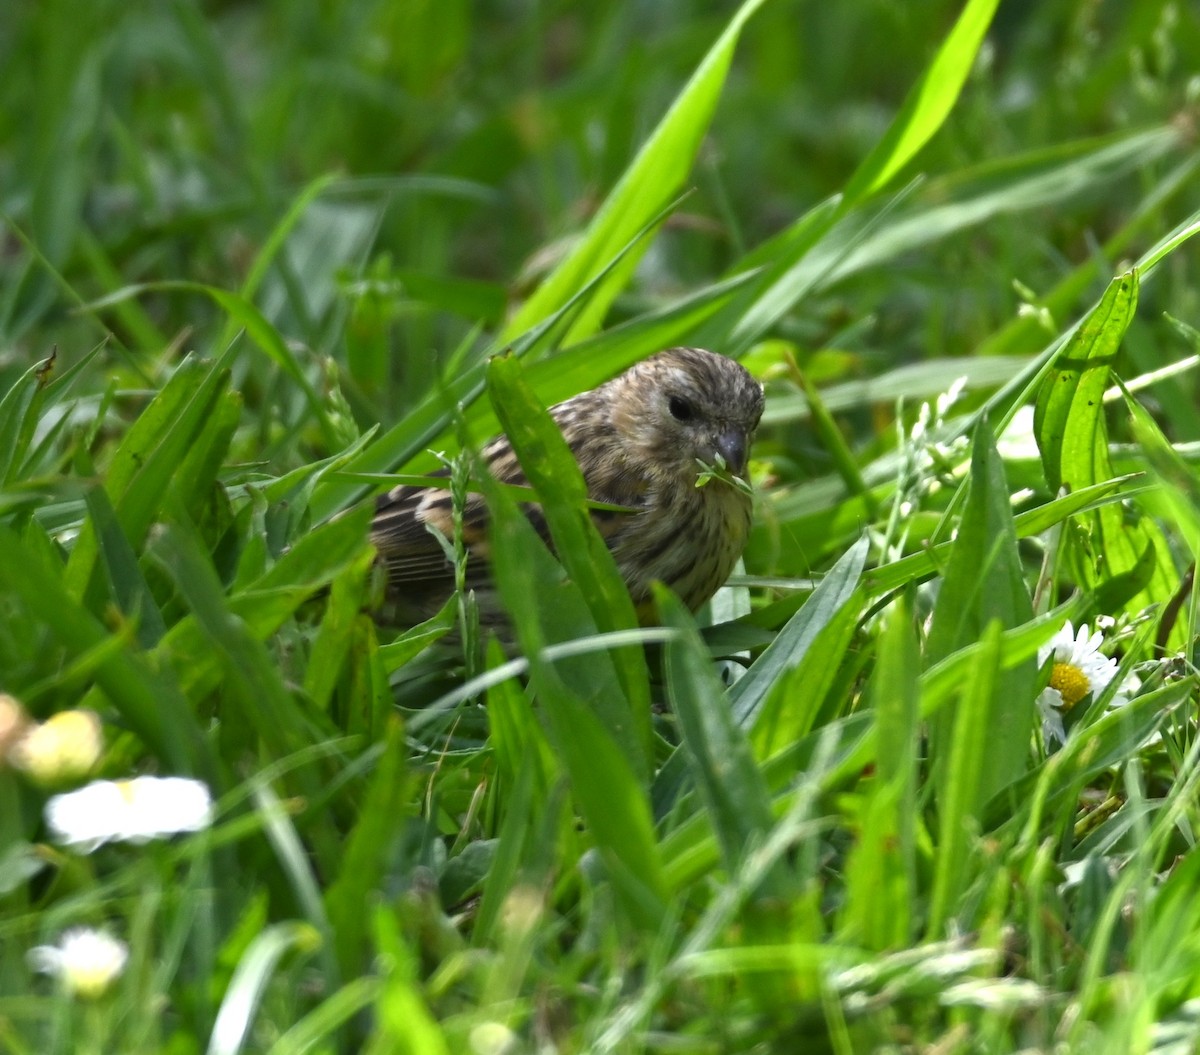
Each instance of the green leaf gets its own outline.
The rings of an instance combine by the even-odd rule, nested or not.
[[[846,187],[845,198],[847,207],[881,190],[916,154],[940,128],[956,103],[1000,0],[969,0],[959,18],[918,82],[910,91],[901,110],[886,133],[860,165]]]
[[[756,660],[734,687],[731,694],[738,724],[744,728],[753,727],[760,719],[760,713],[769,694],[785,674],[799,664],[821,630],[833,620],[837,612],[850,603],[862,573],[868,550],[868,540],[864,536],[844,554],[780,632],[774,641]]]
[[[351,562],[333,579],[324,613],[312,641],[304,681],[305,692],[318,708],[326,710],[352,645],[360,639],[360,614],[364,608],[374,557],[364,549],[358,559]]]
[[[356,977],[370,967],[369,920],[362,908],[384,883],[386,871],[393,861],[395,844],[401,833],[412,802],[406,770],[407,745],[402,723],[394,716],[380,745],[378,761],[357,812],[357,819],[346,838],[338,872],[325,891],[325,903],[336,953],[344,977]]]
[[[487,360],[463,367],[452,362],[437,388],[400,422],[380,436],[368,448],[343,464],[347,474],[385,472],[410,463],[417,470],[442,467],[438,457],[426,449],[435,446],[441,454],[458,450],[460,434],[478,437],[486,427],[489,436],[494,427],[486,409],[472,406],[486,388]],[[530,354],[543,345],[549,345],[606,276],[667,215],[665,211],[643,226],[587,284],[573,293],[559,309],[512,342],[492,344],[494,349],[505,349],[519,359]],[[342,508],[350,488],[335,480],[316,493],[311,504],[314,517],[323,518]],[[603,364],[610,356],[600,356],[592,349],[592,364]],[[623,346],[641,348],[636,340]]]
[[[126,433],[109,468],[104,486],[127,540],[135,552],[140,550],[152,523],[163,515],[164,503],[172,485],[188,463],[197,468],[197,462],[188,462],[192,452],[200,448],[208,453],[223,452],[231,431],[227,405],[222,402],[230,380],[229,371],[217,365],[186,360]],[[97,544],[93,527],[86,521],[69,559],[64,582],[76,596],[87,598],[94,610],[100,603],[91,586]],[[208,456],[207,468],[211,473],[217,468]]]
[[[165,633],[163,617],[138,563],[137,555],[121,529],[104,488],[96,487],[89,490],[86,497],[90,525],[95,534],[98,560],[98,573],[104,578],[104,593],[137,628],[139,644],[144,648],[153,648]]]
[[[378,977],[369,976],[354,979],[325,999],[314,1009],[289,1028],[268,1050],[268,1055],[304,1055],[315,1050],[321,1050],[319,1046],[373,1004],[380,994],[383,982]]]
[[[276,631],[298,606],[328,584],[347,567],[354,566],[366,549],[370,510],[364,507],[307,532],[265,572],[241,591],[228,598],[228,610],[252,637],[263,640]],[[156,651],[160,659],[171,663],[178,672],[180,682],[189,698],[197,699],[213,689],[220,677],[224,657],[214,649],[195,616],[188,616],[172,626]]]
[[[737,874],[749,849],[763,841],[775,823],[767,786],[743,732],[734,719],[731,704],[698,633],[692,616],[667,589],[656,589],[656,598],[665,623],[681,632],[666,645],[666,681],[669,699],[679,724],[682,748],[722,849],[725,865],[730,875]]]
[[[531,858],[540,851],[543,862],[553,857],[560,869],[577,866],[577,858],[560,827],[548,833],[555,844],[552,850],[538,845],[534,834],[547,814],[548,790],[559,768],[527,698],[515,679],[508,678],[487,690],[490,741],[502,782],[502,816],[494,860],[484,883],[478,913],[472,933],[472,944],[485,949],[493,939],[506,901],[520,879],[522,868],[536,867]],[[487,659],[489,670],[496,670],[504,664],[503,651],[493,639]],[[560,810],[566,796],[556,795]],[[538,881],[527,874],[525,881]]]
[[[553,405],[607,381],[653,353],[677,345],[691,334],[704,322],[726,306],[758,276],[749,272],[710,285],[664,308],[641,315],[570,347],[525,365],[525,377],[538,398],[547,405]],[[501,431],[501,424],[489,406],[479,401],[466,414],[471,433],[482,438]],[[445,437],[439,437],[439,446]]]
[[[9,389],[0,401],[0,486],[15,482],[29,448],[44,399],[48,372],[52,366],[56,355],[28,369]]]
[[[1034,424],[1049,488],[1056,493],[1064,486],[1073,491],[1112,476],[1107,449],[1107,434],[1102,411],[1103,394],[1110,384],[1111,368],[1125,331],[1135,313],[1139,283],[1136,270],[1113,279],[1097,306],[1090,312],[1061,351],[1039,392]]]
[[[1111,369],[1125,332],[1136,311],[1140,274],[1134,269],[1112,280],[1103,297],[1063,348],[1039,390],[1034,426],[1042,456],[1047,483],[1052,490],[1077,491],[1113,475],[1102,399],[1111,379]],[[1086,515],[1064,541],[1067,566],[1078,584],[1097,592],[1101,609],[1111,615],[1122,609],[1134,616],[1150,604],[1167,602],[1175,588],[1174,574],[1167,565],[1169,549],[1165,536],[1151,520],[1115,506],[1104,506]]]
[[[800,653],[795,662],[782,672],[772,686],[753,723],[751,740],[757,759],[766,760],[834,717],[850,700],[830,700],[829,694],[843,665],[847,660],[856,627],[862,617],[864,592],[857,589],[845,602],[831,611],[811,642]]]
[[[1121,485],[1141,478],[1141,474],[1129,474],[1104,481],[1071,493],[1019,514],[1013,519],[1017,538],[1034,537],[1069,518],[1105,505],[1124,501],[1128,493],[1121,490]],[[867,585],[873,593],[883,593],[911,582],[920,581],[944,567],[954,549],[954,542],[946,542],[866,572]]]
[[[574,249],[511,319],[503,334],[510,339],[556,311],[585,283],[599,273],[640,228],[652,218],[676,195],[691,170],[693,159],[712,118],[743,26],[764,0],[745,0],[652,134],[604,202]],[[628,280],[645,248],[644,242],[609,273],[568,331],[566,341],[571,344],[596,332],[610,304]]]
[[[315,730],[306,729],[286,689],[280,670],[271,661],[269,652],[250,627],[230,613],[224,593],[202,543],[193,530],[179,523],[168,523],[157,535],[149,552],[170,578],[196,618],[196,626],[222,674],[223,705],[238,708],[241,716],[246,717],[274,757],[282,757],[316,740]],[[194,679],[194,670],[187,675]]]
[[[1127,764],[1139,748],[1150,740],[1179,709],[1188,706],[1197,687],[1197,678],[1190,676],[1138,696],[1125,705],[1103,714],[1092,724],[1071,732],[1065,746],[1035,769],[992,797],[983,813],[983,824],[989,828],[997,828],[1017,816],[1017,823],[1028,823],[1030,815],[1013,814],[1013,802],[1029,802],[1034,797],[1046,804],[1061,802],[1075,803],[1082,785],[1108,770]]]
[[[869,689],[876,721],[875,738],[888,749],[878,753],[873,777],[866,782],[859,837],[845,865],[846,898],[840,921],[840,939],[876,950],[905,948],[911,945],[917,877],[915,858],[920,725],[919,650],[908,601],[902,596],[889,612],[880,640],[878,661]]]
[[[972,456],[969,493],[936,602],[928,642],[928,659],[934,664],[956,650],[979,641],[994,622],[1005,630],[1031,621],[1033,611],[1017,547],[1017,538],[1004,470],[985,419],[976,426]],[[996,674],[996,691],[1006,704],[994,715],[986,771],[980,778],[983,794],[990,794],[1025,772],[1033,723],[1035,663],[1030,662]],[[949,752],[961,734],[958,726],[974,720],[961,707],[952,712],[941,711],[931,724],[931,754],[941,775],[939,790],[944,792]],[[981,656],[981,663],[993,661]]]
[[[457,599],[451,596],[439,612],[429,619],[408,629],[378,650],[378,657],[386,672],[391,673],[402,667],[426,648],[442,638],[453,628],[456,622],[458,608]]]
[[[513,357],[497,357],[490,362],[488,373],[489,396],[530,484],[536,489],[559,559],[580,590],[598,629],[610,632],[634,628],[638,617],[611,553],[598,532],[587,509],[588,489],[577,463],[556,423],[539,403],[522,375],[519,362]],[[651,751],[649,676],[643,651],[638,645],[613,650],[612,657],[629,705],[628,725],[634,730],[646,765]]]
[[[173,280],[128,286],[87,306],[91,310],[99,310],[148,292],[183,292],[203,294],[215,302],[227,315],[232,325],[245,331],[255,345],[283,371],[304,393],[311,412],[321,426],[327,441],[332,445],[337,441],[338,433],[329,418],[326,406],[307,376],[293,352],[278,331],[246,297],[219,287],[192,281]]]
[[[996,720],[1001,707],[1012,707],[1022,713],[1031,709],[1024,702],[1006,693],[1001,665],[1001,623],[993,619],[979,637],[981,647],[970,678],[964,683],[961,699],[953,712],[939,711],[939,718],[954,717],[952,740],[941,744],[945,757],[937,794],[938,820],[937,852],[934,859],[934,880],[927,934],[931,940],[943,936],[969,878],[968,863],[980,833],[980,813],[995,782],[991,760],[994,756]]]
[[[543,653],[544,642],[577,638],[590,616],[575,583],[561,580],[561,572],[527,519],[502,489],[488,488],[493,575],[531,670],[530,682],[551,742],[569,780],[572,793],[629,920],[642,932],[654,932],[666,908],[666,886],[646,791],[647,760],[630,708],[615,677],[608,652],[549,660]]]

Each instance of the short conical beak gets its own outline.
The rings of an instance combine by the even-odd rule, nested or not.
[[[724,458],[727,468],[735,475],[741,476],[745,472],[747,457],[747,437],[741,430],[730,428],[717,435],[714,441],[714,445],[718,453]]]

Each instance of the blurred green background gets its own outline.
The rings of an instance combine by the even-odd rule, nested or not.
[[[72,309],[130,283],[183,278],[237,289],[268,233],[308,181],[330,172],[338,177],[306,215],[258,302],[286,336],[317,354],[363,364],[351,386],[362,420],[398,415],[430,381],[430,364],[480,320],[493,325],[555,259],[614,182],[732,12],[734,4],[673,0],[605,5],[437,0],[235,3],[8,0],[0,17],[0,200],[6,217],[0,324],[5,379],[56,344],[68,359],[112,329],[112,355],[156,356],[167,341],[210,352],[219,321],[211,304],[186,294],[154,293],[91,317]],[[614,320],[712,280],[752,247],[840,187],[881,134],[959,11],[959,3],[870,0],[830,4],[771,2],[749,24],[685,203],[644,261]],[[1200,12],[1192,3],[1003,2],[983,54],[950,122],[921,155],[912,173],[957,174],[1070,141],[1174,123],[1191,137],[1200,66]],[[1145,188],[1172,160],[1159,157],[1053,207],[999,219],[802,304],[782,329],[806,350],[836,343],[855,353],[860,370],[928,356],[965,355],[1019,308],[1013,279],[1040,293],[1126,221]],[[1180,218],[1197,203],[1191,186],[1163,210]],[[1178,280],[1195,287],[1192,264],[1177,262]],[[389,348],[386,377],[369,350]],[[1183,311],[1182,289],[1160,293]]]

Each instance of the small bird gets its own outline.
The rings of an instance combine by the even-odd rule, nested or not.
[[[721,466],[741,478],[764,405],[763,388],[740,363],[699,348],[675,347],[646,359],[607,383],[551,407],[550,412],[580,466],[591,500],[628,510],[593,509],[591,513],[643,618],[650,614],[652,581],[665,582],[693,612],[704,604],[727,579],[748,541],[752,502],[748,490],[718,476],[701,481],[704,466]],[[370,535],[386,573],[389,621],[410,625],[430,617],[441,608],[454,589],[454,568],[437,534],[453,539],[452,499],[449,490],[401,485],[379,497]],[[481,494],[470,494],[463,510],[462,537],[468,553],[467,587],[487,592],[487,511]],[[483,448],[482,458],[495,480],[518,485],[527,482],[508,438],[502,435]],[[550,539],[540,507],[531,502],[524,510],[543,538]],[[481,616],[488,620],[487,607],[481,602]]]

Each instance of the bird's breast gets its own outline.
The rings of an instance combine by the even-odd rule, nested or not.
[[[669,585],[692,611],[704,604],[727,579],[747,543],[751,519],[751,499],[747,494],[717,479],[699,488],[690,483],[657,491],[649,496],[643,511],[631,517],[619,535],[610,540],[611,549],[636,604],[645,600],[650,595],[650,583],[657,580]]]

